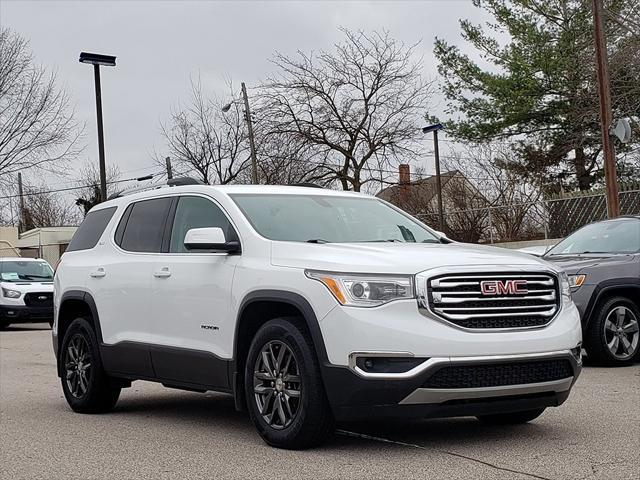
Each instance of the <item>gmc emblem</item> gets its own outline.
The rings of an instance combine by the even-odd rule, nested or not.
[[[520,295],[528,293],[526,280],[508,280],[502,281],[498,280],[480,281],[481,290],[482,294],[495,296],[502,295]]]

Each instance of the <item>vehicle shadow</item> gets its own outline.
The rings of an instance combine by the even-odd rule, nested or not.
[[[445,450],[452,445],[498,443],[504,445],[521,440],[525,436],[530,441],[543,440],[549,435],[571,437],[571,431],[563,433],[562,428],[554,424],[535,422],[524,425],[495,427],[482,424],[474,418],[450,418],[446,419],[421,419],[397,421],[372,420],[367,422],[347,423],[339,423],[336,427],[336,435],[321,448],[326,449],[343,448],[347,447],[356,449],[366,445],[369,449],[372,445],[379,445],[383,449],[417,446],[435,451]],[[225,429],[238,433],[253,435],[255,431],[247,412],[236,412],[231,395],[212,393],[203,394],[177,391],[156,392],[158,393],[130,396],[121,400],[110,415],[130,415],[157,418],[162,418],[163,423],[181,425],[188,424],[190,428],[202,428],[204,433],[212,428]],[[259,440],[256,432],[255,438]]]
[[[48,323],[34,323],[32,324],[20,324],[10,325],[2,330],[0,332],[28,332],[33,331],[52,330]]]

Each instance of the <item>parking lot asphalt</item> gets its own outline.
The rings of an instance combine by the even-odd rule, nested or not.
[[[65,402],[55,370],[49,327],[38,324],[16,327],[0,333],[0,479],[98,479],[233,478],[254,479],[388,479],[637,479],[640,449],[640,366],[612,369],[586,367],[567,402],[560,408],[548,409],[543,416],[526,426],[488,427],[471,418],[339,425],[337,435],[322,447],[305,451],[275,450],[262,442],[246,415],[234,411],[232,397],[213,393],[201,394],[166,389],[153,383],[139,382],[124,390],[114,412],[102,415],[73,414]]]

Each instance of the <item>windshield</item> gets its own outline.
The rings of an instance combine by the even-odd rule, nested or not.
[[[405,214],[374,198],[333,196],[327,195],[237,194],[231,196],[258,233],[271,240],[320,243],[339,242],[345,243],[364,242],[384,242],[439,243],[438,237]]]
[[[546,256],[597,253],[640,253],[640,220],[628,218],[590,224],[577,231],[562,241],[549,251]]]
[[[0,262],[0,280],[7,282],[23,282],[27,281],[46,282],[51,282],[53,279],[53,271],[47,262],[43,261],[23,261],[18,260],[14,261],[4,261]]]

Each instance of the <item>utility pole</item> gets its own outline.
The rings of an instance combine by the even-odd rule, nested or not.
[[[603,0],[592,0],[594,24],[594,37],[600,110],[601,131],[603,148],[606,192],[606,198],[608,218],[614,218],[620,215],[620,210],[615,155],[615,150],[609,133],[613,122],[611,105],[607,50],[602,16]]]
[[[172,172],[172,168],[171,164],[170,157],[166,157],[166,167],[168,181],[169,179],[170,181],[173,177]]]
[[[251,154],[252,166],[252,184],[258,184],[257,169],[257,160],[253,129],[250,110],[247,92],[246,87],[244,81],[241,84],[242,93],[244,101],[245,109],[245,118],[246,120],[249,138]]]
[[[20,172],[18,172],[18,191],[19,195],[18,228],[18,234],[21,234],[23,230],[24,206],[23,187],[22,180],[22,176]]]

